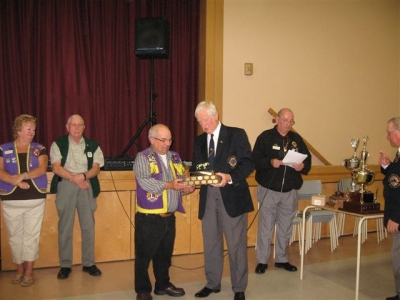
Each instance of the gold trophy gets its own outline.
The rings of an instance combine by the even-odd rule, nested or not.
[[[380,211],[380,203],[377,202],[376,195],[365,189],[365,185],[370,185],[374,180],[375,173],[368,169],[367,161],[369,154],[366,149],[368,139],[368,135],[363,138],[363,148],[358,158],[356,151],[358,146],[359,140],[360,139],[352,138],[350,143],[354,151],[353,156],[349,159],[344,159],[343,164],[347,169],[351,171],[352,184],[352,188],[347,194],[347,200],[343,204],[343,210],[359,213],[371,213]],[[357,183],[360,186],[358,190],[355,187]]]

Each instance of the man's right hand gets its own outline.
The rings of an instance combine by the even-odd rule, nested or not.
[[[275,159],[271,159],[271,164],[274,168],[278,168],[283,164],[281,160]]]
[[[178,178],[172,181],[166,182],[165,187],[165,189],[171,189],[179,191],[182,190],[188,186],[182,182],[185,180],[181,178]]]

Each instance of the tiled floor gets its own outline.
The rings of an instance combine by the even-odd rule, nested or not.
[[[305,257],[304,279],[300,280],[300,258],[297,241],[289,247],[290,262],[298,266],[299,271],[293,273],[274,268],[272,256],[269,262],[270,267],[264,275],[254,274],[256,263],[254,248],[249,248],[248,254],[249,266],[249,284],[246,293],[246,300],[271,299],[355,299],[356,253],[357,237],[347,236],[340,238],[338,247],[334,252],[330,251],[330,239],[323,239],[314,244]],[[136,295],[133,288],[133,273],[134,261],[117,262],[96,264],[103,272],[102,277],[92,277],[81,271],[81,265],[74,266],[70,278],[60,281],[56,277],[59,268],[36,269],[34,275],[36,283],[27,289],[10,283],[13,272],[0,272],[0,300],[19,299],[78,299],[82,300],[101,299],[135,299]],[[376,233],[370,233],[367,240],[362,246],[361,271],[359,299],[384,299],[395,294],[391,265],[390,251],[392,240],[390,236],[377,244]],[[193,295],[205,285],[203,262],[203,255],[195,255],[177,256],[173,258],[173,266],[170,273],[172,282],[177,286],[184,288],[187,294],[179,299],[197,299]],[[233,299],[233,293],[230,288],[229,267],[227,256],[221,292],[217,294],[212,294],[206,299],[215,300]],[[160,296],[152,295],[155,300],[172,299],[168,296]]]

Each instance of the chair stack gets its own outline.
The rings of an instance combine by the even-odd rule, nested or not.
[[[305,252],[306,254],[313,244],[321,238],[321,224],[325,222],[329,223],[331,247],[331,251],[334,251],[339,244],[335,212],[320,209],[316,208],[318,209],[308,211],[310,212],[309,216],[306,222],[306,236]]]
[[[297,211],[297,212],[292,221],[292,233],[291,237],[289,241],[289,245],[291,245],[295,240],[296,242],[296,236],[299,243],[299,252],[301,256],[301,251],[302,241],[301,237],[302,233],[302,211]],[[275,258],[276,248],[275,249],[276,229],[276,224],[275,226],[273,242],[274,246],[273,253],[273,258]],[[306,218],[307,220],[307,215]]]
[[[330,230],[331,248],[332,252],[338,245],[337,223],[336,222],[335,212],[319,209],[318,208],[314,210],[309,210],[306,217],[305,232],[305,254],[309,250],[314,242],[318,241],[321,237],[321,224],[325,222],[329,223]],[[317,195],[321,194],[322,190],[322,184],[321,180],[312,180],[308,181],[304,181],[302,187],[298,191],[299,199],[311,199],[313,195]]]
[[[377,237],[377,241],[378,243],[387,237],[387,230],[384,226],[383,222],[383,218],[377,218],[376,221]],[[364,243],[367,238],[368,230],[368,220],[367,220],[363,222],[361,229],[362,230],[361,235],[361,243]],[[358,233],[358,226],[361,219],[361,217],[356,217],[356,218],[353,231],[353,236],[356,236]]]
[[[302,241],[301,237],[302,231],[302,211],[297,211],[296,215],[295,216],[292,221],[292,227],[293,225],[292,231],[292,235],[289,241],[289,245],[296,241],[296,236],[299,243],[299,252],[301,256],[301,251]]]

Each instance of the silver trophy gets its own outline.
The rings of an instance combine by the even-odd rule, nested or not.
[[[376,202],[377,198],[373,193],[366,190],[364,186],[371,184],[374,180],[375,175],[374,172],[368,169],[367,161],[369,154],[366,149],[368,138],[368,136],[363,136],[363,148],[358,157],[357,154],[357,150],[359,142],[359,139],[355,138],[351,138],[350,144],[353,149],[353,155],[350,159],[345,159],[342,164],[349,170],[351,171],[351,177],[352,181],[351,190],[347,194],[347,200],[344,204],[342,209],[352,211],[359,213],[367,213],[379,211],[380,209],[379,203]],[[356,185],[360,187],[357,189]]]
[[[359,139],[354,137],[352,137],[350,141],[350,144],[353,149],[353,155],[351,158],[347,159],[345,159],[343,163],[345,167],[349,170],[353,170],[359,167],[360,163],[360,161],[358,157],[357,156],[357,150],[359,143]]]

